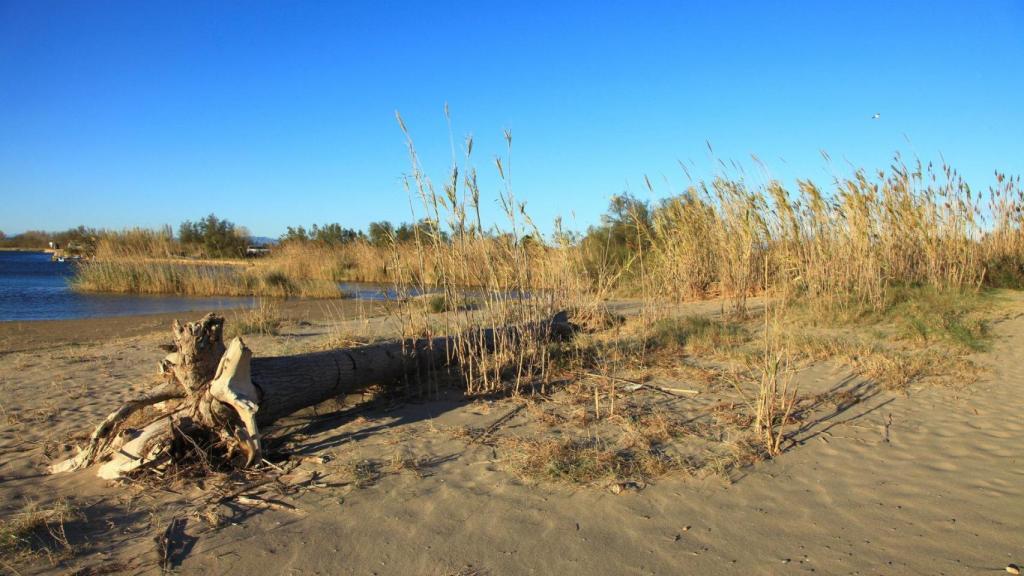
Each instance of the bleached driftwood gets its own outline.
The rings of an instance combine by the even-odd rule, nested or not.
[[[212,313],[188,325],[174,322],[174,350],[160,362],[160,371],[167,380],[159,389],[129,402],[112,412],[93,432],[87,445],[74,457],[51,466],[51,473],[77,470],[99,463],[98,475],[110,479],[175,458],[181,445],[197,446],[203,441],[217,444],[225,456],[244,468],[262,460],[260,429],[282,417],[342,394],[355,392],[375,384],[392,384],[411,374],[420,374],[456,363],[455,349],[470,338],[481,350],[493,350],[498,340],[509,342],[523,337],[544,340],[567,337],[577,329],[562,312],[549,320],[533,324],[475,331],[468,334],[404,340],[290,356],[255,358],[241,338],[235,338],[225,347],[222,339],[224,319]],[[139,430],[126,428],[127,418],[146,408],[157,413]]]

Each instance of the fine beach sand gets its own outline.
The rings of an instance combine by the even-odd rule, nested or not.
[[[801,391],[847,390],[861,399],[856,405],[822,409],[798,436],[799,443],[776,460],[758,463],[729,476],[669,474],[638,490],[611,491],[604,487],[574,487],[523,480],[503,466],[495,447],[459,434],[459,430],[486,429],[510,413],[496,434],[506,437],[530,436],[540,424],[513,399],[467,401],[453,393],[436,400],[360,408],[333,400],[280,424],[294,429],[289,452],[306,457],[299,470],[316,474],[316,482],[288,492],[280,506],[221,507],[222,525],[213,528],[188,505],[204,495],[201,486],[140,490],[100,481],[91,471],[49,476],[44,467],[65,450],[66,438],[86,433],[119,403],[152,385],[172,315],[0,325],[0,515],[14,514],[34,502],[42,508],[67,498],[82,514],[65,526],[76,555],[51,562],[44,554],[17,568],[18,573],[160,573],[154,540],[175,517],[186,521],[175,570],[184,574],[900,574],[999,574],[1011,563],[1024,563],[1024,417],[1024,299],[1013,295],[1005,300],[989,351],[974,356],[982,371],[978,382],[913,387],[907,395],[877,390],[832,365],[817,366],[801,375]],[[255,354],[288,354],[315,348],[330,330],[355,329],[381,310],[349,301],[325,309],[323,304],[289,304],[282,335],[246,337]],[[359,482],[341,482],[353,462],[376,462]],[[712,391],[676,401],[668,408],[715,402]]]

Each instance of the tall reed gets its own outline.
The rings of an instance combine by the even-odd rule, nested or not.
[[[695,184],[652,208],[630,204],[617,234],[592,233],[582,241],[559,228],[546,241],[515,196],[511,181],[511,133],[506,133],[507,154],[495,163],[500,189],[495,192],[505,220],[500,226],[485,226],[480,214],[481,192],[472,155],[473,139],[464,142],[464,158],[455,158],[439,189],[423,172],[412,140],[403,125],[413,168],[406,182],[419,222],[412,241],[372,244],[362,239],[335,245],[312,242],[282,244],[267,258],[243,261],[194,261],[168,231],[133,230],[108,234],[98,240],[95,259],[83,263],[74,284],[81,291],[327,297],[339,296],[339,281],[390,283],[443,294],[451,310],[466,288],[477,288],[488,313],[499,319],[506,304],[533,311],[546,298],[550,308],[574,294],[585,294],[583,307],[613,295],[639,295],[649,302],[717,297],[728,300],[732,312],[742,314],[750,296],[766,293],[787,303],[803,303],[820,312],[850,314],[886,308],[903,287],[927,287],[942,291],[974,290],[985,286],[1024,286],[1024,198],[1019,178],[996,174],[996,187],[975,192],[952,167],[905,163],[898,156],[889,168],[872,174],[860,170],[825,187],[800,179],[793,190],[774,180],[755,187],[742,178],[721,178]],[[520,294],[515,299],[495,294]]]
[[[910,169],[898,157],[892,166],[870,178],[863,170],[835,181],[829,193],[808,181],[799,181],[795,193],[774,181],[752,190],[741,180],[715,180],[709,185],[702,182],[663,203],[653,214],[652,271],[663,298],[726,297],[742,310],[747,296],[765,291],[789,301],[804,301],[819,309],[838,310],[881,309],[888,306],[895,288],[924,286],[942,290],[973,290],[983,286],[1019,285],[1024,267],[1024,235],[1021,228],[1024,201],[1018,179],[998,175],[999,186],[984,193],[974,192],[953,169],[917,163]],[[768,277],[766,287],[754,279]]]
[[[504,132],[506,154],[494,160],[500,187],[496,194],[504,216],[503,226],[486,229],[480,215],[481,194],[476,169],[472,163],[473,139],[467,138],[461,163],[453,156],[450,170],[440,190],[422,170],[416,146],[400,115],[396,118],[406,139],[412,170],[406,182],[409,193],[430,225],[418,231],[412,247],[391,242],[391,279],[398,289],[412,285],[422,292],[435,291],[445,301],[436,329],[460,336],[453,351],[469,393],[521,392],[527,384],[539,383],[542,391],[549,375],[549,347],[541,332],[530,330],[562,310],[584,311],[598,302],[573,248],[548,245],[513,192],[511,164],[512,134]],[[429,299],[418,299],[402,310],[407,327],[417,329],[432,310]],[[403,266],[403,257],[413,251],[419,258],[418,266]],[[484,335],[488,329],[496,335],[492,343]],[[465,306],[468,293],[476,306]]]

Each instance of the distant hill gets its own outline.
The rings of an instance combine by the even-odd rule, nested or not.
[[[275,245],[278,243],[278,239],[276,238],[261,236],[252,236],[248,239],[251,245]]]

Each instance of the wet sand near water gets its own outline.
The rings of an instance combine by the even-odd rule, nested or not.
[[[135,337],[161,331],[169,335],[173,320],[190,321],[203,317],[207,310],[142,315],[78,319],[0,322],[0,354],[21,351],[28,351],[121,338]],[[279,308],[283,319],[298,322],[314,322],[375,316],[383,312],[385,303],[351,299],[326,299],[322,300],[293,300],[273,301]],[[229,322],[244,309],[218,311],[227,317]]]

